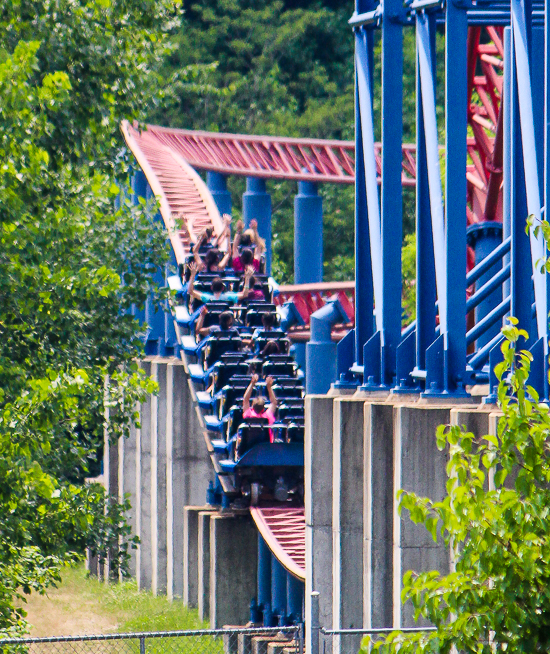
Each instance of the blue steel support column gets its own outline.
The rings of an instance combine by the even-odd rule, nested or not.
[[[283,621],[286,617],[287,597],[287,571],[276,558],[276,557],[272,555],[271,576],[271,586],[272,608],[273,614],[283,618]]]
[[[258,605],[262,610],[266,607],[271,605],[271,570],[272,554],[266,543],[262,536],[258,533],[258,569],[257,574],[258,580]]]
[[[329,391],[332,383],[336,381],[337,375],[337,344],[332,341],[331,332],[332,326],[337,323],[345,323],[349,319],[338,300],[332,300],[312,314],[310,318],[311,336],[306,346],[306,393],[311,394],[324,394]]]
[[[304,181],[298,181],[298,193],[295,197],[294,204],[294,284],[300,284],[321,282],[323,277],[323,219],[322,198],[318,195],[316,183]]]
[[[416,104],[416,368],[423,371],[426,367],[426,350],[435,339],[436,317],[436,284],[434,251],[426,149],[426,136],[424,126],[424,118],[420,74],[418,60],[418,44],[417,47]],[[434,14],[427,16],[432,66],[432,78],[435,84],[436,76],[435,71],[436,33]]]
[[[266,189],[266,180],[252,177],[247,177],[246,184],[246,191],[243,195],[243,216],[245,227],[249,227],[251,220],[256,219],[258,223],[258,230],[259,234],[266,242],[266,272],[271,275],[272,232],[271,221],[271,198]]]
[[[231,214],[232,206],[231,194],[227,189],[227,180],[226,176],[220,173],[212,171],[207,171],[207,186],[210,192],[213,197],[220,214]]]
[[[154,354],[165,355],[165,343],[164,339],[165,333],[165,311],[161,307],[156,309],[150,296],[146,301],[145,310],[145,320],[149,327],[145,348],[146,354],[150,355]],[[153,276],[153,283],[160,287],[165,285],[164,271],[158,266]],[[147,184],[146,193],[146,199],[148,204],[155,201],[155,197],[149,184]],[[155,216],[155,220],[163,220],[159,212]]]
[[[132,202],[135,206],[139,204],[139,198],[146,198],[148,184],[144,173],[140,168],[136,168],[133,173],[131,178],[132,198]],[[145,308],[133,305],[133,314],[135,318],[141,322],[145,322]]]
[[[382,120],[381,209],[382,292],[384,296],[382,301],[381,360],[381,377],[380,381],[382,386],[393,386],[396,373],[396,350],[401,340],[401,298],[402,290],[401,267],[402,227],[402,129],[403,97],[403,29],[399,19],[403,9],[403,0],[384,0],[384,8],[382,22],[382,115],[386,118]]]
[[[287,572],[287,615],[293,622],[298,623],[302,621],[302,610],[304,594],[304,582]]]
[[[518,319],[520,327],[527,330],[530,336],[527,346],[533,345],[534,339],[532,313],[531,307],[533,300],[532,268],[529,264],[531,256],[529,238],[525,233],[526,219],[528,215],[519,109],[516,59],[514,52],[514,43],[515,37],[512,31],[510,41],[510,49],[509,58],[511,66],[511,109],[510,124],[512,137],[511,144],[511,249],[510,255],[511,269],[510,290],[511,302],[510,313]],[[526,343],[522,343],[520,347],[525,347]]]
[[[362,130],[356,58],[355,95],[355,142],[356,164],[355,189],[355,333],[355,358],[358,365],[363,365],[363,348],[374,332],[374,323],[373,316],[374,298],[370,241],[366,195],[365,164],[362,147]],[[369,0],[356,0],[355,8],[357,13],[361,14],[373,8],[373,3]],[[368,29],[365,36],[367,48],[367,54],[372,60],[373,52],[373,33]]]
[[[504,37],[503,41],[504,53],[503,89],[501,99],[501,110],[503,114],[503,240],[507,239],[511,234],[512,192],[512,172],[511,159],[513,134],[511,118],[512,114],[512,78],[514,74],[514,66],[512,61],[513,47],[511,40],[511,28],[507,26],[504,30]],[[503,283],[503,297],[507,297],[510,293],[510,280]],[[510,263],[510,255],[508,254],[503,257],[503,265]]]
[[[446,169],[445,198],[446,292],[444,301],[439,297],[440,318],[444,340],[444,383],[446,392],[464,394],[466,360],[466,234],[465,230],[467,189],[466,178],[467,150],[467,42],[468,21],[466,11],[458,0],[449,0],[446,5],[445,71],[446,79]]]
[[[419,13],[416,18],[417,47],[419,78],[421,89],[422,109],[425,144],[428,188],[429,193],[436,285],[439,306],[440,334],[425,350],[425,394],[437,396],[446,391],[444,375],[444,339],[447,332],[447,284],[448,284],[445,230],[445,221],[442,192],[435,91],[435,62],[433,44],[433,35],[430,30],[431,24],[425,13]]]

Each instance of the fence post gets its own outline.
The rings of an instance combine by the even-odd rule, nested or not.
[[[311,623],[309,627],[311,631],[311,652],[307,654],[319,654],[320,623],[319,620],[319,597],[320,593],[314,590],[311,594]]]
[[[145,654],[145,637],[141,636],[140,639],[140,654]]]

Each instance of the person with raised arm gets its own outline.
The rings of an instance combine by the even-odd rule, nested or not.
[[[249,385],[247,388],[243,398],[243,419],[252,418],[263,418],[267,420],[269,425],[275,424],[275,413],[277,409],[278,402],[273,389],[274,380],[270,375],[266,380],[266,387],[268,392],[270,403],[267,410],[265,406],[265,398],[261,396],[254,398],[251,406],[250,401],[254,388],[259,379],[259,375],[253,374]],[[270,429],[270,441],[273,442],[273,433]]]
[[[215,301],[235,303],[247,297],[250,291],[250,281],[254,271],[252,267],[248,267],[245,272],[243,290],[239,292],[226,291],[225,285],[222,279],[218,277],[213,280],[211,284],[211,293],[196,291],[194,287],[195,279],[198,270],[198,266],[194,261],[189,266],[191,273],[188,286],[188,293],[191,298],[197,299],[204,303]]]

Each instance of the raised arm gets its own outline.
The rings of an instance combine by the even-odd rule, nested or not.
[[[255,245],[254,258],[259,260],[265,252],[266,248],[266,244],[264,239],[260,237],[258,230],[258,224],[256,219],[252,219],[250,223],[250,227],[254,234],[254,241]]]
[[[228,244],[230,244],[230,227],[232,219],[229,214],[223,214],[222,219],[223,219],[224,227],[221,234],[215,238],[215,244],[218,248],[222,247],[224,240],[228,237]]]
[[[243,290],[237,294],[238,299],[239,301],[246,298],[249,294],[250,290],[249,286],[250,280],[254,273],[254,268],[251,266],[247,266],[244,277],[244,283]]]
[[[278,401],[273,390],[273,385],[274,381],[273,377],[269,376],[266,380],[266,387],[268,392],[270,403],[269,408],[274,415],[278,405]]]
[[[194,289],[194,285],[195,277],[197,273],[198,269],[198,265],[193,261],[189,266],[191,273],[188,286],[188,293],[189,297],[193,298],[200,299],[200,295]]]
[[[194,247],[193,248],[193,252],[194,260],[197,266],[201,269],[205,267],[199,253],[201,246],[206,237],[206,231],[203,231],[200,235]]]
[[[239,253],[238,248],[241,238],[244,225],[242,220],[238,220],[236,224],[236,235],[233,244],[232,253],[234,258],[238,257]]]
[[[257,374],[253,374],[250,382],[245,392],[243,399],[243,413],[246,413],[250,408],[250,399],[254,388],[259,378]]]
[[[218,265],[220,270],[224,270],[227,266],[230,258],[232,254],[231,242],[230,238],[231,234],[230,227],[231,222],[231,218],[228,214],[224,214],[223,216],[225,224],[224,231],[219,240],[218,238],[218,243],[222,243],[224,235],[227,237],[227,250],[223,257]]]
[[[196,337],[205,335],[209,332],[210,328],[203,328],[204,321],[208,310],[205,304],[201,308],[199,315],[195,324],[195,335]],[[196,340],[199,341],[198,337]]]

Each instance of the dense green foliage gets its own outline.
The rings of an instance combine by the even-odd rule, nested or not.
[[[115,201],[122,192],[114,181],[127,179],[128,169],[120,148],[119,124],[122,117],[143,118],[146,97],[157,97],[160,64],[167,50],[166,33],[174,12],[171,1],[100,0],[84,3],[71,0],[6,1],[0,10],[0,262],[0,551],[0,629],[24,629],[24,610],[15,608],[15,595],[43,589],[58,578],[59,563],[82,555],[86,544],[102,555],[128,533],[120,518],[123,507],[107,499],[100,484],[85,484],[85,478],[97,475],[105,427],[113,440],[126,433],[136,401],[155,388],[132,363],[142,350],[138,324],[127,314],[131,304],[141,305],[150,290],[150,273],[166,260],[166,235],[152,222],[150,207],[133,207],[123,196],[116,210]],[[123,547],[113,565],[124,566],[128,549]],[[107,426],[103,418],[106,407],[114,417]],[[106,380],[110,379],[110,395],[103,394]]]
[[[180,32],[175,36],[176,48],[166,59],[162,70],[167,82],[165,99],[149,116],[150,121],[175,127],[236,133],[293,136],[352,140],[354,136],[354,40],[347,22],[353,10],[353,3],[340,3],[333,0],[254,0],[210,0],[201,3],[185,0]],[[320,189],[324,202],[324,274],[326,280],[346,280],[354,277],[354,197],[353,188],[345,185],[322,185]],[[270,182],[273,203],[274,271],[279,280],[290,282],[293,278],[293,199],[297,185],[289,182]],[[406,29],[404,39],[404,86],[403,137],[406,143],[415,139],[415,43],[413,30]],[[414,231],[414,189],[404,189],[404,235]],[[244,186],[243,179],[230,178],[230,185],[237,215]],[[381,72],[381,42],[375,33],[375,78],[379,80]],[[380,85],[376,84],[374,107],[378,139],[380,135]],[[438,67],[438,98],[443,98],[442,69]],[[437,49],[441,52],[442,41],[439,37]]]
[[[550,641],[549,589],[550,567],[550,541],[548,537],[550,505],[550,461],[548,443],[550,416],[548,405],[539,403],[537,393],[528,383],[532,354],[517,347],[527,333],[517,328],[514,317],[502,331],[506,337],[501,348],[505,359],[495,370],[499,379],[498,396],[503,415],[499,422],[497,435],[489,434],[480,439],[459,427],[440,426],[437,433],[437,447],[449,451],[447,495],[440,503],[402,491],[400,505],[414,522],[424,524],[435,540],[442,539],[453,552],[454,570],[446,576],[434,571],[417,574],[408,570],[403,579],[402,599],[413,604],[416,619],[424,617],[435,625],[436,631],[411,634],[394,633],[386,640],[376,644],[376,649],[394,652],[493,652],[499,649],[514,652],[546,652]],[[370,644],[366,639],[361,651],[370,651]]]
[[[209,0],[201,3],[185,2],[181,29],[176,37],[177,47],[167,59],[162,72],[171,83],[169,96],[151,117],[152,121],[176,127],[238,133],[279,135],[324,138],[353,139],[354,121],[353,78],[353,38],[347,22],[352,9],[352,4],[326,1]],[[327,279],[353,279],[353,187],[324,185],[321,189],[324,201],[325,275]],[[289,182],[274,182],[269,185],[273,200],[274,272],[280,280],[293,281],[293,199],[297,185]],[[237,215],[244,186],[243,181],[234,178],[230,181]]]

